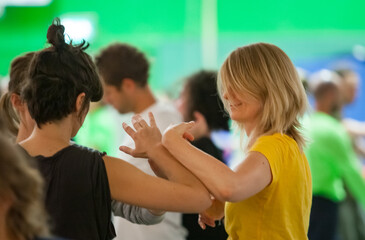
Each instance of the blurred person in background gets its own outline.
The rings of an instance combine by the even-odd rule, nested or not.
[[[312,75],[309,84],[309,88],[315,99],[315,112],[305,119],[305,126],[307,137],[309,142],[305,150],[311,169],[313,184],[313,198],[308,235],[310,240],[325,239],[331,240],[335,238],[337,227],[339,203],[345,199],[346,194],[344,188],[344,182],[349,188],[349,190],[356,199],[365,207],[365,182],[359,170],[359,163],[353,148],[350,137],[341,122],[342,98],[341,92],[339,88],[340,80],[338,75],[334,72],[327,70],[322,70]]]
[[[13,60],[11,64],[10,71],[10,76],[8,86],[8,90],[5,94],[1,96],[0,103],[0,116],[3,120],[6,127],[8,133],[7,135],[17,143],[29,137],[32,132],[34,128],[35,124],[34,120],[31,118],[27,109],[26,103],[21,99],[20,94],[22,88],[25,84],[27,80],[26,77],[29,67],[29,65],[35,53],[31,52],[24,55],[18,57]]]
[[[223,104],[218,95],[216,79],[217,75],[217,71],[200,71],[187,77],[181,94],[177,102],[177,107],[185,122],[194,121],[195,123],[189,132],[194,136],[194,141],[191,141],[192,145],[221,161],[224,162],[222,149],[218,148],[211,138],[212,131],[218,131],[220,130],[229,131],[228,121],[229,119],[228,115],[224,110]],[[183,214],[183,225],[188,231],[187,240],[219,240],[227,239],[228,235],[225,231],[224,226],[221,222],[214,228],[208,227],[204,230],[199,227],[198,223],[198,214]]]
[[[342,95],[342,102],[343,106],[352,104],[355,100],[357,95],[360,82],[360,78],[358,74],[354,71],[345,67],[344,69],[337,69],[336,72],[340,77],[340,87]],[[342,120],[347,130],[353,139],[354,146],[357,152],[361,158],[365,158],[365,149],[358,140],[365,137],[365,123],[351,118],[343,118]]]
[[[338,229],[341,240],[365,240],[365,216],[364,211],[352,195],[345,183],[346,196],[345,200],[340,203],[339,208]],[[335,71],[340,77],[340,87],[342,95],[342,103],[344,107],[351,104],[355,101],[360,83],[360,77],[356,72],[348,68],[340,68]],[[365,138],[365,122],[358,121],[350,118],[343,118],[342,121],[346,128],[352,139],[353,146],[358,156],[359,161],[363,160],[365,157],[364,136]],[[361,169],[365,169],[363,165]]]
[[[45,210],[43,202],[43,181],[38,171],[30,166],[29,162],[23,157],[9,140],[4,137],[4,131],[9,131],[0,117],[0,240],[47,240],[50,235],[47,221],[48,217]]]
[[[171,124],[181,123],[182,118],[172,104],[160,103],[153,94],[148,84],[149,72],[149,63],[146,57],[143,53],[133,46],[121,43],[115,43],[102,50],[96,58],[96,64],[102,81],[104,85],[104,98],[106,102],[114,107],[121,114],[131,113],[140,114],[143,118],[147,119],[148,111],[154,114],[158,128],[162,132]],[[179,213],[173,213],[167,212],[163,221],[157,225],[147,226],[133,224],[120,218],[114,218],[118,239],[149,240],[158,240],[165,239],[184,240],[188,231],[182,225],[182,215]],[[134,158],[127,154],[121,152],[120,157],[146,173],[155,176],[155,174],[146,160],[139,158]],[[121,145],[132,147],[135,146],[132,138],[127,138]],[[113,202],[113,208],[120,207],[119,203]]]

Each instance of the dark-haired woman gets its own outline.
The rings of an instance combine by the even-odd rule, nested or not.
[[[185,122],[194,121],[195,123],[189,132],[194,136],[194,140],[190,143],[197,148],[223,162],[223,151],[215,145],[211,138],[211,132],[221,130],[228,131],[229,129],[228,122],[229,118],[224,112],[222,101],[219,99],[216,81],[217,73],[216,71],[210,71],[202,70],[187,77],[183,89],[177,102],[177,107]],[[228,235],[225,231],[223,224],[218,225],[214,228],[208,227],[205,230],[201,229],[197,223],[198,218],[198,214],[183,214],[183,225],[188,231],[187,240],[220,240],[227,239]]]
[[[111,199],[152,209],[185,212],[200,212],[211,205],[210,195],[200,181],[176,161],[170,161],[160,168],[170,181],[145,174],[133,166],[119,159],[109,157],[102,153],[80,146],[70,144],[70,139],[75,136],[82,124],[88,111],[89,101],[99,101],[102,96],[102,87],[91,58],[84,51],[87,46],[66,44],[64,40],[64,28],[57,19],[50,27],[47,34],[48,41],[53,45],[37,53],[31,64],[29,72],[29,81],[22,94],[32,117],[36,121],[36,126],[31,136],[20,144],[30,156],[34,156],[38,160],[39,168],[46,181],[46,206],[53,221],[53,229],[55,234],[62,237],[73,239],[111,239],[115,236],[111,220]],[[158,139],[154,148],[159,149],[163,148]],[[163,149],[165,155],[157,157],[170,157],[168,151]],[[150,131],[159,131],[156,127]]]

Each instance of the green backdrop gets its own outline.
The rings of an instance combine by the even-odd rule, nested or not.
[[[0,75],[7,75],[11,60],[24,52],[38,50],[45,46],[47,27],[55,16],[84,16],[94,23],[95,36],[90,40],[89,54],[95,54],[111,42],[121,41],[130,43],[142,49],[148,56],[152,64],[151,75],[151,84],[154,91],[165,90],[177,80],[199,68],[218,68],[229,52],[239,46],[258,41],[271,42],[284,49],[295,62],[307,59],[316,59],[351,52],[355,44],[365,45],[365,22],[363,18],[365,6],[365,1],[338,0],[276,1],[264,0],[250,1],[228,0],[162,0],[158,1],[146,0],[104,0],[54,0],[46,7],[6,7],[0,19]]]

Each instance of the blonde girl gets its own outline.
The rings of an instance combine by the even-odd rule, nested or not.
[[[184,123],[172,127],[163,134],[162,141],[163,146],[181,163],[203,182],[211,194],[216,199],[212,207],[200,215],[199,223],[205,229],[205,224],[214,226],[214,220],[220,219],[225,215],[225,226],[230,239],[307,239],[312,189],[310,170],[307,160],[303,152],[304,140],[300,130],[301,125],[299,119],[305,111],[307,104],[305,92],[295,68],[287,55],[279,48],[271,44],[259,43],[239,48],[232,52],[222,65],[218,78],[218,88],[220,95],[231,118],[240,130],[242,135],[247,135],[248,140],[244,148],[247,156],[233,171],[216,159],[192,146],[185,138],[191,138],[188,132],[194,123]],[[137,139],[135,152],[148,138]],[[163,166],[163,161],[156,157],[152,160],[158,165]],[[139,118],[138,122],[144,126],[144,120]],[[139,129],[134,135],[144,131]],[[130,149],[121,149],[131,153]]]

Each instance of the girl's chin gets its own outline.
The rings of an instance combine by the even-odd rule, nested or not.
[[[239,122],[240,121],[240,117],[233,113],[233,115],[231,112],[230,116],[231,120],[233,120]]]

